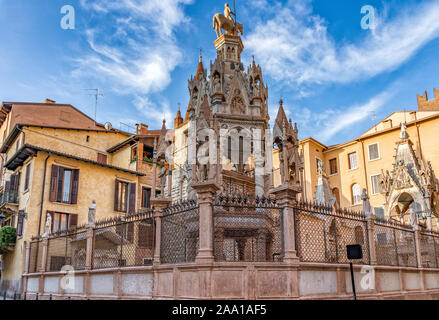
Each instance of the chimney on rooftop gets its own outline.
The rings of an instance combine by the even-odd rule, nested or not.
[[[53,100],[46,98],[45,101],[46,104],[56,104],[56,102],[57,101]]]
[[[148,131],[148,125],[142,124],[143,123],[139,124],[136,124],[136,134],[139,135],[146,135]]]

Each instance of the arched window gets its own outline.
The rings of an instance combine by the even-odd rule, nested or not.
[[[332,191],[332,192],[336,199],[336,207],[339,208],[340,208],[340,193],[338,188],[334,188]]]
[[[361,193],[359,184],[353,184],[351,189],[352,195],[352,203],[353,205],[357,205],[361,204]]]
[[[358,226],[354,228],[355,238],[356,244],[359,244],[364,245],[364,235],[363,228],[360,226]]]

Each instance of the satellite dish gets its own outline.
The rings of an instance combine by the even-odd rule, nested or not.
[[[113,128],[111,123],[110,122],[106,122],[104,126],[106,130],[111,130]]]

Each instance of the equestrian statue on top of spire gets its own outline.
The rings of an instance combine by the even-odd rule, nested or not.
[[[233,12],[228,3],[225,3],[224,15],[219,13],[215,14],[213,18],[213,26],[216,32],[218,38],[223,35],[222,30],[225,30],[227,35],[232,35],[236,36],[240,34],[243,35],[243,25],[237,22],[236,21],[236,12]],[[235,20],[231,17],[234,16]]]

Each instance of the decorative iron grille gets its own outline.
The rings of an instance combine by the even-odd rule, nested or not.
[[[199,248],[199,208],[197,202],[189,199],[188,201],[180,202],[164,209],[164,214],[161,218],[161,246],[160,250],[161,254],[161,263],[166,264],[170,264],[190,262],[194,262]]]
[[[99,269],[120,267],[141,266],[149,266],[153,264],[154,244],[154,228],[153,211],[146,211],[139,214],[113,218],[99,223],[94,231],[93,258],[93,269]]]
[[[417,267],[417,261],[415,239],[415,234],[411,227],[406,225],[390,221],[376,220],[374,227],[374,235],[376,255],[378,265],[400,266],[407,267]]]
[[[344,209],[339,210],[335,210],[331,207],[315,203],[307,202],[299,202],[294,205],[295,213],[295,226],[296,248],[300,261],[307,262],[342,263],[348,263],[346,249],[346,245],[361,244],[363,252],[363,259],[355,262],[359,264],[370,264],[370,260],[369,247],[366,218],[364,214]]]
[[[61,271],[64,266],[72,266],[74,270],[85,270],[86,256],[87,234],[84,230],[83,232],[65,234],[59,237],[48,238],[46,271],[51,272]]]
[[[257,262],[282,261],[284,256],[282,226],[282,210],[277,204],[275,199],[262,197],[255,197],[244,195],[231,196],[219,194],[215,199],[213,219],[214,233],[214,245],[213,243],[215,261],[238,262],[236,261]]]
[[[421,233],[421,250],[422,268],[439,268],[439,234],[427,233]]]

